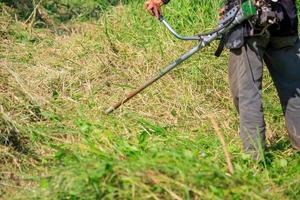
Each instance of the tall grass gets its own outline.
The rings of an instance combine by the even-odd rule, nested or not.
[[[150,17],[143,9],[143,1],[129,1],[106,10],[99,20],[62,24],[63,34],[59,35],[48,29],[33,29],[30,33],[22,22],[17,22],[9,15],[1,13],[0,31],[2,39],[0,46],[0,104],[1,133],[1,143],[0,186],[0,197],[7,199],[260,199],[296,199],[300,196],[299,157],[289,144],[279,103],[270,78],[266,72],[264,78],[264,99],[266,118],[268,125],[268,149],[265,166],[255,162],[242,152],[238,132],[237,114],[232,105],[227,82],[227,51],[219,59],[213,56],[216,44],[205,49],[120,109],[113,116],[106,116],[102,113],[111,103],[121,98],[124,94],[143,82],[164,66],[194,45],[190,42],[183,42],[175,40],[156,19]],[[181,33],[187,35],[209,30],[216,25],[221,1],[195,1],[183,0],[172,2],[162,10],[166,19]],[[231,154],[235,171],[233,175],[228,174],[221,145],[208,118],[211,114],[215,115]],[[19,143],[13,144],[3,142],[15,132],[17,131]],[[99,4],[104,1],[89,1],[82,7]],[[26,151],[15,150],[24,146]],[[77,5],[81,5],[81,1],[76,1]]]

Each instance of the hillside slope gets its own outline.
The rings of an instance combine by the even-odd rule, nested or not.
[[[242,152],[238,132],[237,114],[232,104],[227,81],[227,51],[219,59],[213,56],[216,43],[196,55],[110,116],[103,115],[103,111],[113,103],[157,72],[165,65],[192,47],[194,43],[177,41],[159,23],[144,11],[142,2],[130,1],[126,5],[119,4],[106,10],[98,20],[72,20],[51,28],[31,28],[4,11],[3,3],[0,19],[0,129],[0,198],[7,199],[263,199],[297,199],[300,195],[300,156],[290,147],[280,106],[271,80],[266,70],[264,81],[264,103],[268,132],[268,149],[264,163],[256,163]],[[211,30],[217,22],[217,13],[221,1],[195,1],[183,0],[169,4],[164,10],[165,16],[180,33],[188,35],[203,31]],[[231,154],[235,172],[232,176],[228,172],[221,144],[215,131],[218,127],[224,135],[226,143]],[[211,118],[218,122],[217,128],[212,125]]]

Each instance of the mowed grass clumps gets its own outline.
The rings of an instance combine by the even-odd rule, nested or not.
[[[21,146],[26,147],[26,151],[18,151],[12,143],[1,142],[1,152],[5,152],[3,159],[5,164],[1,165],[0,184],[6,188],[0,193],[5,199],[21,198],[30,199],[233,199],[296,199],[300,195],[299,156],[289,144],[279,103],[269,76],[265,73],[264,101],[268,126],[268,141],[269,149],[266,156],[266,165],[258,164],[242,153],[239,140],[237,115],[232,105],[227,80],[227,64],[228,52],[224,52],[220,59],[213,56],[217,43],[203,50],[110,116],[103,115],[104,110],[131,90],[145,81],[165,65],[192,47],[195,43],[178,41],[172,37],[158,21],[150,17],[143,9],[143,2],[132,1],[125,5],[120,4],[105,11],[97,21],[75,22],[65,24],[57,28],[65,30],[58,36],[52,29],[26,29],[23,23],[17,22],[3,13],[1,27],[2,42],[0,91],[1,97],[1,119],[4,123],[3,129],[7,135],[4,139],[18,131]],[[165,18],[181,33],[187,35],[213,29],[217,21],[221,1],[192,1],[184,0],[170,3],[164,10]],[[231,176],[228,171],[221,145],[209,119],[211,115],[215,118],[224,136],[232,157],[235,173]]]

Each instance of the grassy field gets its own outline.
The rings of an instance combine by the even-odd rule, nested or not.
[[[39,26],[34,29],[12,15],[8,7],[1,3],[0,30],[0,198],[7,199],[199,199],[300,199],[300,156],[290,146],[278,98],[267,70],[264,79],[264,104],[267,127],[267,140],[268,146],[264,164],[254,162],[242,152],[238,131],[238,116],[232,104],[227,79],[227,69],[228,51],[219,58],[213,56],[217,43],[203,50],[110,116],[103,115],[103,111],[113,103],[157,72],[164,66],[195,45],[191,42],[182,42],[173,38],[158,21],[150,17],[144,10],[142,1],[130,1],[112,6],[108,5],[98,13],[99,19],[87,18],[89,9],[95,6],[91,0],[86,4],[78,0],[76,5],[84,5],[82,14],[49,28]],[[164,8],[165,17],[180,33],[188,35],[213,29],[217,21],[221,0],[206,1],[182,0],[174,1]],[[216,133],[217,128],[222,132],[231,155],[234,171],[232,175],[228,171],[222,147]],[[216,121],[217,125],[213,126],[212,121]]]

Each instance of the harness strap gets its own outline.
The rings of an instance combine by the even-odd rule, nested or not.
[[[223,34],[220,40],[217,50],[216,50],[214,55],[217,57],[220,57],[222,53],[224,50],[226,42],[226,38],[224,34]]]

